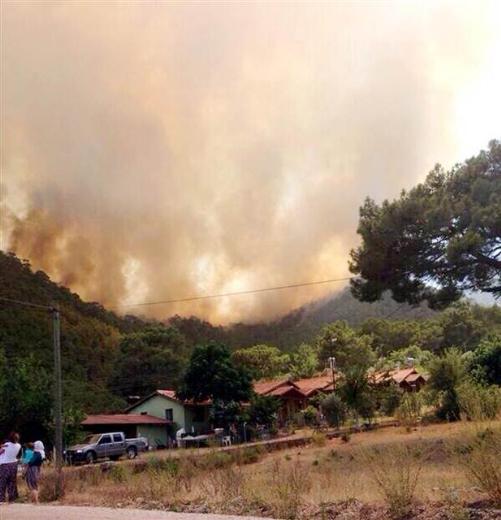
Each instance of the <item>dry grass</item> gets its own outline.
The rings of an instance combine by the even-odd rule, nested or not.
[[[353,435],[349,444],[337,439],[329,440],[322,438],[306,447],[268,453],[256,447],[233,453],[205,450],[202,455],[190,451],[178,452],[176,456],[146,457],[134,464],[124,463],[116,465],[103,472],[99,466],[89,466],[67,473],[64,503],[121,507],[143,507],[200,512],[213,512],[287,518],[308,518],[307,510],[322,504],[356,499],[369,504],[379,504],[383,501],[398,502],[404,496],[402,509],[390,507],[395,517],[412,501],[444,501],[448,495],[457,497],[458,512],[463,502],[484,497],[478,480],[471,480],[471,474],[450,447],[463,445],[471,440],[471,425],[456,423],[414,428],[409,434],[402,428],[391,428]],[[420,449],[424,455],[411,460],[412,464],[402,468],[401,460]],[[399,493],[396,499],[392,494],[391,483],[396,483]],[[430,450],[434,450],[432,458],[423,456]],[[499,458],[490,462],[499,469]],[[381,474],[387,480],[381,485]],[[500,421],[493,426],[501,428]],[[486,451],[481,457],[490,457]]]
[[[465,437],[452,446],[453,450],[457,455],[457,462],[466,470],[466,474],[472,483],[477,486],[485,493],[496,506],[501,507],[501,429],[499,425],[487,423],[474,423],[471,427],[470,435]]]
[[[416,491],[424,465],[429,461],[433,451],[429,446],[421,446],[417,444],[399,444],[390,447],[386,446],[382,449],[374,448],[362,450],[359,456],[360,460],[365,466],[371,479],[378,489],[388,508],[389,515],[393,518],[399,519],[408,516],[412,509],[415,501]]]

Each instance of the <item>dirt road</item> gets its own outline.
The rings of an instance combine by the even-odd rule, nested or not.
[[[46,506],[44,505],[36,506],[25,504],[0,505],[0,520],[262,520],[255,517],[241,517],[220,515],[204,514],[195,514],[179,513],[132,509],[117,509],[94,507],[56,506]]]

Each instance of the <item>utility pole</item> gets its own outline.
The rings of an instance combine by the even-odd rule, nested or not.
[[[332,356],[328,358],[329,362],[330,369],[331,369],[332,382],[333,392],[335,389],[335,374],[336,358],[333,356]]]
[[[61,363],[60,323],[60,314],[58,308],[54,307],[51,309],[53,326],[54,367],[54,414],[55,436],[55,464],[57,476],[57,495],[59,496],[62,492],[62,477],[63,455],[62,409],[62,386]]]
[[[335,373],[336,359],[333,355],[328,358],[331,371],[332,381],[333,391],[334,393],[335,387]],[[334,351],[335,346],[337,342],[337,337],[335,336],[330,337],[330,341],[332,348],[331,352]]]
[[[4,302],[10,304],[20,305],[50,312],[52,316],[53,330],[54,375],[54,411],[53,411],[55,431],[55,462],[57,477],[57,487],[58,495],[62,493],[63,487],[62,471],[63,467],[63,446],[62,423],[62,386],[61,363],[60,320],[60,314],[59,309],[55,306],[51,306],[25,301],[0,296],[0,302]]]

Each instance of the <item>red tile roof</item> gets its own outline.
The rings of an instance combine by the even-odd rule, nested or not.
[[[299,399],[303,399],[307,396],[300,390],[294,386],[281,386],[276,388],[270,392],[265,395],[271,396],[280,397],[286,397]]]
[[[416,373],[414,373],[406,377],[405,381],[411,383],[416,381],[420,379],[423,379],[425,382],[428,378],[428,376],[424,374]]]
[[[181,400],[177,398],[175,390],[167,389],[160,389],[156,391],[156,393],[165,397],[178,401],[180,401]]]
[[[320,391],[332,391],[333,387],[332,375],[323,375],[315,377],[296,380],[295,383],[299,388],[305,395],[309,396],[315,392]]]
[[[97,415],[88,415],[85,420],[80,424],[85,425],[143,425],[147,424],[154,425],[165,425],[169,424],[169,421],[160,418],[145,414],[99,414]]]
[[[160,395],[179,402],[186,405],[203,406],[212,404],[212,400],[208,399],[201,401],[194,402],[193,400],[181,400],[176,394],[175,390],[169,389],[160,389],[156,390],[156,395]]]
[[[254,390],[257,394],[261,395],[281,397],[289,396],[290,398],[302,399],[306,398],[306,394],[304,394],[296,383],[290,380],[284,379],[279,380],[258,381],[254,383]]]
[[[413,366],[409,368],[386,371],[382,372],[374,373],[372,375],[373,380],[376,384],[392,380],[399,385],[403,382],[412,383],[420,379],[424,379],[426,381],[427,377],[417,371]]]
[[[284,386],[288,388],[295,385],[286,379],[282,379],[278,380],[264,380],[255,382],[253,386],[256,393],[262,395],[266,395],[279,387]]]
[[[405,380],[412,374],[414,374],[418,372],[414,369],[416,368],[411,367],[411,368],[402,369],[391,372],[391,377],[393,378],[395,382],[400,383]]]
[[[184,401],[179,398],[174,390],[170,389],[157,389],[152,393],[127,407],[125,411],[132,410],[137,407],[141,404],[158,395],[178,402],[184,405],[201,406],[207,406],[213,403],[210,399],[199,402],[194,402],[191,400],[186,400]]]

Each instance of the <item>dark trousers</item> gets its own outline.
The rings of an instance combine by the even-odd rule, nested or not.
[[[9,502],[16,500],[18,498],[17,481],[17,462],[13,462],[15,463],[0,464],[0,502],[4,502],[6,491],[7,493]]]

